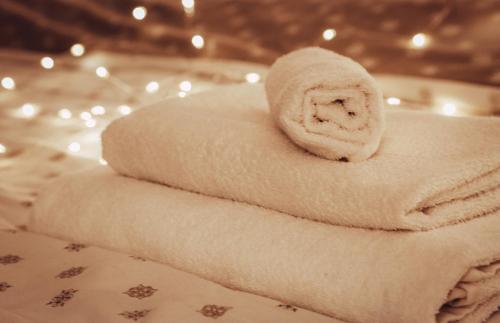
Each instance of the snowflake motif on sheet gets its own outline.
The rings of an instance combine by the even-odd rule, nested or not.
[[[119,315],[124,317],[125,318],[130,319],[134,321],[136,321],[140,319],[145,317],[151,310],[147,309],[144,310],[125,311],[124,311],[118,314]]]
[[[278,305],[277,306],[277,307],[287,310],[293,311],[294,312],[298,311],[298,308],[295,307],[291,305],[287,304],[280,304]]]
[[[228,310],[232,309],[232,307],[224,306],[220,306],[212,304],[211,304],[201,307],[203,308],[197,312],[199,312],[204,316],[206,317],[210,317],[216,319],[224,315]]]
[[[70,252],[78,252],[82,249],[87,247],[86,245],[78,243],[69,243],[64,249]]]
[[[4,292],[5,291],[9,288],[13,287],[13,286],[6,282],[0,282],[0,292]]]
[[[135,260],[142,261],[144,262],[148,260],[147,259],[143,257],[132,255],[129,256],[129,257]]]
[[[56,278],[64,279],[66,278],[70,278],[81,274],[86,268],[87,267],[83,267],[79,266],[81,267],[73,267],[62,272],[57,275]]]
[[[129,295],[128,296],[140,299],[152,296],[152,295],[158,290],[150,286],[145,286],[141,284],[138,285],[138,286],[130,288],[128,291],[122,293]]]
[[[7,255],[0,257],[0,264],[6,265],[11,264],[17,263],[18,262],[24,259],[16,255],[7,254],[9,255]]]
[[[46,304],[47,306],[58,307],[63,307],[67,301],[71,300],[74,297],[75,293],[79,290],[72,289],[68,289],[66,290],[62,290],[59,294],[55,296]]]

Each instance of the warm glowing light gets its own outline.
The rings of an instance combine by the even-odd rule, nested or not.
[[[324,30],[322,35],[325,40],[328,41],[329,41],[335,38],[336,36],[336,30],[331,28],[329,29]]]
[[[146,17],[147,13],[147,12],[146,8],[142,6],[137,6],[139,7],[135,7],[132,12],[133,17],[138,20],[142,20]]]
[[[53,68],[55,64],[54,60],[50,57],[46,56],[48,57],[43,57],[40,61],[41,66],[46,69],[51,69]]]
[[[96,126],[96,120],[94,119],[88,119],[90,120],[87,120],[86,119],[85,124],[88,128],[92,128]]]
[[[427,35],[423,33],[418,33],[413,36],[411,41],[414,47],[421,48],[425,47],[428,44],[429,40]]]
[[[81,148],[80,144],[77,142],[73,142],[69,144],[68,147],[67,147],[70,152],[79,152]]]
[[[186,9],[193,9],[195,5],[195,1],[193,0],[182,0],[181,2],[183,7]]]
[[[204,38],[200,35],[194,35],[191,40],[192,43],[195,48],[200,49],[204,47]]]
[[[27,118],[31,118],[35,116],[38,112],[38,107],[30,103],[26,103],[21,106],[20,111],[23,117]]]
[[[247,73],[245,76],[246,81],[249,83],[256,83],[260,81],[260,75],[258,73],[250,72],[252,73]]]
[[[158,91],[159,89],[159,83],[155,81],[151,81],[153,82],[149,82],[145,87],[145,90],[149,93],[154,93]]]
[[[99,163],[102,165],[107,165],[108,164],[106,160],[101,157],[99,160]]]
[[[399,98],[395,97],[391,97],[387,98],[386,102],[390,105],[400,105],[401,101]]]
[[[180,90],[184,92],[188,92],[192,89],[192,85],[190,81],[182,81],[179,85]]]
[[[92,114],[97,115],[104,115],[106,111],[104,107],[100,105],[95,105],[97,106],[93,106],[90,111],[91,111]]]
[[[86,111],[80,113],[80,118],[85,121],[92,119],[92,117],[91,113],[90,113]]]
[[[6,153],[7,149],[6,146],[0,143],[0,154],[2,154]]]
[[[95,71],[97,76],[101,78],[105,78],[109,77],[109,72],[105,67],[101,66],[98,66]]]
[[[2,77],[1,83],[2,87],[3,87],[8,90],[12,90],[15,89],[16,85],[14,79],[10,77],[4,77],[3,79]]]
[[[73,45],[72,46],[70,49],[71,54],[76,57],[78,57],[82,56],[85,52],[85,48],[82,44],[78,43],[77,43]]]
[[[179,93],[178,91],[178,96],[182,98],[183,98],[188,94],[186,92],[180,91]]]
[[[446,102],[448,103],[443,104],[442,109],[442,113],[446,115],[455,115],[457,111],[457,108],[455,104],[450,102]]]
[[[66,120],[71,118],[72,117],[72,113],[69,109],[63,108],[58,111],[58,116],[62,119],[66,119]]]
[[[117,107],[118,112],[123,115],[127,115],[131,113],[132,111],[131,107],[127,105],[121,105]]]

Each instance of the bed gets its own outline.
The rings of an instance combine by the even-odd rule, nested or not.
[[[270,299],[229,289],[166,265],[140,257],[82,244],[77,241],[65,241],[29,232],[27,228],[32,205],[44,183],[65,173],[107,164],[100,156],[100,133],[110,121],[132,111],[173,96],[183,96],[222,84],[247,82],[256,84],[265,77],[267,68],[261,65],[231,61],[133,56],[98,52],[79,58],[64,55],[56,58],[53,68],[45,69],[40,66],[40,55],[10,51],[0,53],[2,77],[11,77],[15,85],[5,82],[0,96],[0,322],[209,322],[216,320],[223,322],[339,322],[335,319]],[[379,80],[387,96],[387,107],[400,106],[411,109],[428,109],[449,115],[472,114],[484,115],[497,113],[500,91],[493,88],[440,81],[379,75]],[[491,321],[500,321],[497,314]]]

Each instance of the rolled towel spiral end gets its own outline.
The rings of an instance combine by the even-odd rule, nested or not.
[[[324,158],[342,161],[363,161],[372,156],[379,147],[384,127],[383,98],[381,91],[372,77],[361,65],[346,57],[324,49],[311,47],[295,51],[281,57],[272,66],[266,81],[266,93],[273,118],[281,129],[298,145],[310,152]]]

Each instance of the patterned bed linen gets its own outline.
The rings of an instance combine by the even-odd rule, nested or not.
[[[253,322],[291,322],[332,323],[340,321],[266,298],[229,289],[174,268],[132,255],[123,254],[77,243],[64,241],[16,229],[2,229],[0,233],[0,322],[10,323],[25,322],[93,322],[97,323],[126,322],[154,323],[161,322]]]
[[[96,52],[78,59],[67,56],[56,57],[54,70],[44,70],[39,65],[40,54],[0,52],[1,77],[10,76],[16,80],[16,89],[11,92],[0,88],[0,143],[6,147],[5,153],[0,150],[0,323],[68,323],[91,322],[190,323],[203,322],[260,323],[332,323],[341,321],[267,298],[228,289],[188,273],[142,258],[68,241],[64,241],[24,231],[34,201],[42,184],[62,174],[99,165],[100,148],[99,133],[111,120],[122,115],[120,107],[126,104],[133,110],[178,94],[180,81],[190,80],[194,92],[221,84],[244,82],[246,73],[257,72],[264,77],[267,68],[254,64],[200,60],[148,58]],[[107,112],[103,115],[94,115],[95,124],[91,127],[80,117],[96,105],[103,105]],[[95,67],[105,65],[112,76],[103,80],[95,76]],[[27,102],[36,106],[36,113],[31,117],[22,116],[22,108]],[[145,91],[145,85],[154,80],[159,82],[160,89],[152,94]],[[64,108],[71,109],[72,118],[60,118],[59,111]],[[68,150],[73,142],[80,143],[78,152]],[[500,323],[500,313],[489,321]]]

